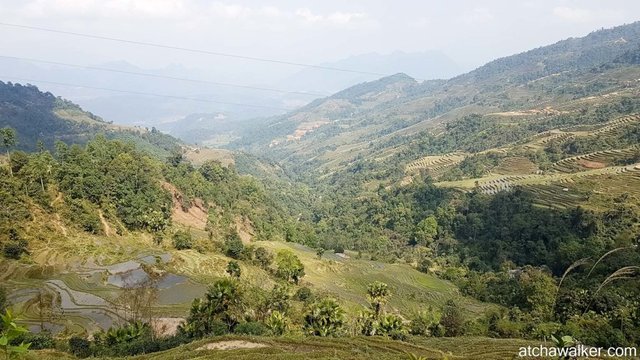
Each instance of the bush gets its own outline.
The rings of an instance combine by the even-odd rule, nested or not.
[[[3,253],[5,257],[12,259],[18,260],[23,253],[28,253],[27,247],[29,243],[25,240],[22,239],[17,241],[11,241],[6,243],[3,248]]]
[[[255,257],[255,261],[260,267],[264,269],[268,269],[269,267],[273,262],[273,254],[266,249],[262,247],[258,247],[255,251],[254,255]]]
[[[234,231],[229,234],[225,240],[224,247],[225,254],[230,257],[236,259],[241,259],[243,254],[244,249],[244,245],[241,240],[237,232]]]
[[[178,250],[191,249],[193,246],[193,240],[190,232],[181,230],[178,230],[173,236],[173,243],[174,247]]]
[[[273,335],[278,336],[284,335],[287,331],[289,326],[289,322],[285,315],[277,311],[273,311],[267,319],[266,321],[266,325]]]
[[[244,322],[246,323],[241,323],[236,326],[233,332],[237,334],[252,335],[263,335],[268,332],[269,329],[263,324],[258,322]]]
[[[462,335],[464,331],[464,317],[458,304],[452,300],[448,300],[443,309],[440,324],[444,327],[445,335],[450,337]]]
[[[415,318],[411,320],[410,327],[410,332],[412,335],[425,336],[433,336],[432,331],[439,322],[439,314],[432,311],[427,311],[425,312],[420,312]]]
[[[339,334],[342,329],[344,322],[344,311],[334,299],[325,298],[313,304],[304,318],[304,328],[309,334],[317,336],[335,336]]]
[[[75,336],[70,338],[68,343],[69,345],[70,352],[74,355],[81,358],[85,358],[91,356],[91,343],[87,339],[80,337]]]
[[[31,344],[29,348],[31,350],[49,349],[55,347],[55,343],[51,333],[45,331],[36,334],[34,333],[24,333],[17,337],[11,341],[11,345],[16,346],[20,345],[20,343],[29,343]]]
[[[306,287],[301,287],[301,288],[297,290],[294,296],[296,300],[304,302],[307,302],[313,299],[313,294],[310,288]]]

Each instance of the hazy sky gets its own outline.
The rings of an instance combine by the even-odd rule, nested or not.
[[[640,0],[525,1],[503,0],[485,1],[463,0],[434,1],[406,0],[304,0],[230,1],[178,0],[0,0],[0,21],[115,37],[253,56],[316,64],[370,52],[388,53],[398,50],[409,52],[441,50],[465,69],[477,67],[490,60],[551,43],[572,36],[583,36],[594,30],[640,20]],[[264,65],[256,63],[162,50],[0,26],[0,55],[7,55],[88,64],[124,60],[143,67],[162,67],[174,62],[190,67],[214,67],[220,70],[255,72],[257,77]]]

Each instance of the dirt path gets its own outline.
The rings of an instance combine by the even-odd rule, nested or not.
[[[111,228],[109,224],[104,217],[103,214],[102,210],[98,210],[98,214],[100,219],[101,224],[102,224],[104,232],[106,236],[110,236],[113,234],[113,230]]]

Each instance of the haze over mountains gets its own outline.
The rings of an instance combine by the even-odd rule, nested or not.
[[[177,64],[158,69],[143,69],[124,61],[106,63],[81,67],[71,67],[58,64],[34,62],[7,57],[0,57],[0,65],[4,75],[44,81],[40,85],[119,124],[157,128],[193,142],[208,140],[216,135],[215,130],[226,132],[230,128],[236,129],[242,121],[279,114],[289,109],[304,105],[323,94],[328,95],[361,82],[373,80],[380,76],[337,71],[331,76],[327,76],[327,70],[310,68],[299,70],[295,68],[269,76],[254,76],[249,72],[243,76],[233,75],[220,69],[191,69]],[[321,66],[383,74],[403,72],[420,79],[448,78],[459,73],[460,69],[453,61],[441,53],[432,51],[421,53],[410,53],[396,52],[384,55],[374,53],[351,57],[340,61],[320,64]],[[285,90],[281,92],[212,84],[214,83],[246,85],[260,88]],[[175,98],[147,96],[135,92],[175,96]],[[85,85],[90,88],[62,86],[54,83]],[[200,121],[192,122],[193,114],[200,114]],[[124,90],[120,93],[101,89]],[[150,76],[136,75],[132,73],[150,74]],[[175,79],[191,79],[196,81],[184,81]],[[98,69],[109,69],[114,71],[103,71]],[[265,74],[272,70],[265,68]],[[39,81],[28,81],[35,84]]]

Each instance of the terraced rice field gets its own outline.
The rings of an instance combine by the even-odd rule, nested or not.
[[[522,187],[534,193],[539,204],[554,207],[562,207],[573,206],[590,201],[592,191],[599,191],[610,196],[626,193],[636,196],[640,196],[640,164],[625,166],[616,166],[571,173],[516,175],[507,176],[493,175],[478,179],[473,179],[435,183],[439,186],[457,188],[464,191],[476,189],[485,194],[495,194],[501,191],[507,191],[517,187]]]
[[[406,166],[406,172],[416,172],[420,170],[427,170],[431,176],[436,177],[443,173],[447,169],[461,162],[465,157],[465,155],[461,153],[453,153],[440,156],[427,156],[410,163]]]
[[[599,136],[611,133],[623,127],[636,122],[640,122],[640,114],[631,114],[633,115],[624,116],[613,120],[606,123],[600,128],[590,133],[594,136]]]
[[[625,149],[619,149],[600,151],[595,152],[563,159],[553,165],[554,170],[565,173],[571,173],[590,169],[601,168],[613,165],[615,161],[638,153],[640,147],[635,146]]]

